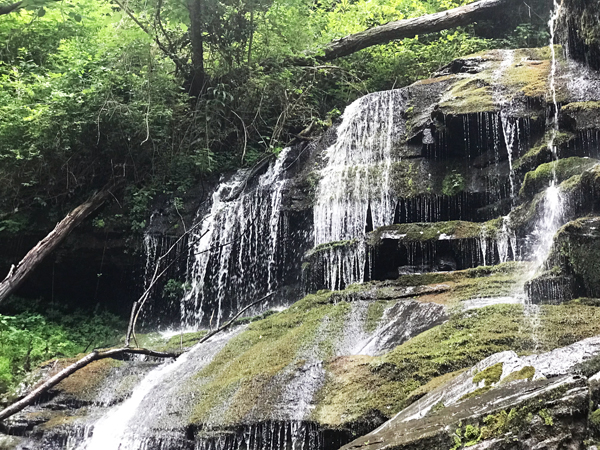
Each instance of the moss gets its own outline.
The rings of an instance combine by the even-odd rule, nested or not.
[[[78,416],[74,416],[66,412],[62,411],[55,412],[51,412],[48,420],[41,425],[42,430],[49,430],[55,428],[60,427],[71,424],[79,418]]]
[[[95,361],[79,370],[72,375],[60,382],[55,389],[69,396],[72,396],[85,401],[90,401],[94,400],[97,391],[100,387],[113,368],[120,366],[123,362],[111,359],[104,359]],[[61,360],[59,365],[61,369],[75,362],[78,359]]]
[[[589,416],[589,420],[590,426],[595,434],[599,434],[600,432],[600,408],[591,412]]]
[[[424,223],[410,223],[391,225],[378,228],[370,234],[369,241],[372,245],[376,245],[381,242],[383,234],[388,233],[393,233],[403,241],[414,242],[436,241],[445,236],[450,236],[456,239],[480,238],[483,226],[479,223],[468,222],[464,221],[446,221],[448,222]]]
[[[544,424],[547,426],[553,426],[554,424],[553,418],[546,409],[543,409],[538,412],[538,415],[544,420]]]
[[[468,399],[477,397],[487,392],[492,389],[492,386],[484,386],[462,396],[458,401],[462,401]]]
[[[384,314],[385,310],[391,306],[395,302],[385,301],[380,300],[370,303],[367,310],[367,318],[364,327],[365,331],[370,333],[376,330]]]
[[[415,400],[419,389],[438,377],[472,366],[492,354],[509,349],[524,354],[548,351],[600,333],[600,309],[581,305],[542,306],[539,315],[539,325],[535,338],[530,331],[530,318],[525,315],[521,305],[495,305],[457,314],[447,322],[415,337],[380,357],[339,357],[328,365],[329,380],[323,390],[314,417],[316,421],[334,426],[358,420],[374,410],[389,418]]]
[[[351,308],[345,301],[333,304],[330,291],[321,291],[316,294],[309,295],[286,310],[250,324],[242,334],[232,339],[207,367],[194,377],[195,381],[188,387],[199,400],[191,417],[191,422],[206,422],[210,417],[212,409],[224,404],[229,406],[220,421],[225,424],[239,423],[251,410],[264,409],[267,415],[271,403],[278,393],[276,386],[273,382],[276,376],[289,368],[304,365],[307,351],[315,358],[328,358],[334,354],[334,343],[343,329],[343,323]]]
[[[568,104],[561,107],[561,111],[566,112],[584,112],[589,111],[596,110],[600,109],[600,102],[596,101],[587,101],[583,102],[573,102]]]
[[[519,194],[522,196],[531,196],[549,185],[554,178],[561,182],[581,173],[590,168],[600,161],[588,158],[570,157],[556,161],[539,165],[535,171],[531,171],[526,174]]]
[[[442,292],[420,296],[421,300],[445,304],[455,303],[470,299],[496,297],[511,295],[522,281],[529,275],[529,264],[520,262],[508,262],[492,266],[484,266],[458,271],[403,275],[393,282],[399,286],[414,286],[443,284],[449,287]]]
[[[449,382],[457,376],[465,372],[468,369],[466,368],[460,370],[442,375],[433,379],[424,385],[419,387],[410,393],[406,400],[407,404],[411,404],[427,394],[431,392],[441,386]]]
[[[577,364],[574,368],[574,372],[578,373],[586,377],[590,377],[600,372],[600,355],[596,355],[582,362]]]
[[[503,379],[502,382],[503,384],[508,383],[519,380],[532,380],[535,374],[535,368],[532,366],[526,366],[517,371],[513,372]]]
[[[207,334],[207,330],[202,330],[197,332],[183,333],[172,337],[163,345],[158,348],[158,350],[163,351],[177,351],[183,348],[187,348],[191,347],[197,343]]]
[[[390,185],[397,197],[404,198],[411,198],[424,193],[431,193],[434,189],[434,184],[432,179],[429,175],[430,171],[428,167],[423,161],[406,159],[401,159],[392,164],[389,177],[390,181]]]
[[[527,97],[545,97],[548,91],[549,76],[551,65],[550,60],[526,60],[519,64],[515,64],[508,68],[503,76],[503,82],[514,90],[522,92]]]
[[[344,240],[340,241],[337,241],[321,244],[317,246],[308,252],[306,256],[309,257],[314,255],[318,253],[325,252],[334,249],[341,248],[345,248],[352,245],[356,243],[356,240]]]
[[[504,363],[500,362],[485,369],[477,373],[473,378],[473,383],[477,384],[483,381],[486,386],[490,386],[500,381],[502,374],[503,368],[503,364]]]
[[[486,73],[473,76],[457,77],[457,80],[446,94],[440,103],[440,107],[445,114],[466,114],[493,111],[495,108],[492,89],[490,85],[491,75]]]
[[[528,171],[533,170],[541,164],[548,162],[552,159],[552,152],[549,147],[552,138],[554,146],[559,147],[564,146],[576,137],[574,133],[562,131],[557,133],[551,132],[546,133],[542,139],[521,157],[515,161],[514,166],[515,170]]]

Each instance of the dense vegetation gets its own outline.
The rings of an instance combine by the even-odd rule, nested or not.
[[[40,214],[56,221],[70,208],[115,177],[126,178],[124,204],[130,215],[128,224],[135,232],[143,229],[152,197],[163,191],[177,198],[204,177],[256,162],[280,150],[304,130],[316,135],[332,122],[348,102],[368,92],[404,86],[443,67],[454,58],[489,48],[546,45],[547,0],[538,0],[509,13],[505,19],[408,39],[368,49],[328,64],[316,60],[324,44],[336,38],[396,19],[414,17],[466,4],[469,0],[258,0],[128,1],[125,5],[117,0],[27,0],[13,11],[0,16],[0,234],[14,236],[31,228]],[[0,317],[0,391],[17,384],[30,366],[52,357],[73,355],[92,347],[111,343],[122,324],[110,315],[58,311],[46,305],[42,308],[22,307]],[[95,226],[104,227],[104,220],[96,220]],[[0,9],[11,2],[0,0]]]
[[[321,46],[332,39],[388,21],[425,14],[468,3],[464,0],[325,1],[285,0],[231,2],[196,1],[203,9],[201,24],[202,84],[198,97],[189,97],[198,63],[193,61],[198,49],[190,30],[192,13],[183,2],[139,2],[64,0],[57,2],[29,1],[21,8],[0,18],[0,213],[0,229],[16,232],[27,226],[28,210],[66,204],[102,185],[113,175],[125,175],[129,181],[131,198],[139,189],[151,196],[157,189],[183,192],[204,175],[250,163],[283,147],[312,122],[315,133],[336,117],[348,102],[367,92],[406,85],[435,71],[456,57],[491,47],[537,46],[547,43],[543,2],[534,2],[531,10],[524,6],[500,29],[485,24],[423,36],[368,49],[329,65],[312,61]]]

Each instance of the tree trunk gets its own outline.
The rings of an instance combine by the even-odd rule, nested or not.
[[[479,0],[479,1],[460,7],[437,13],[422,16],[415,18],[390,22],[331,42],[324,48],[325,54],[319,58],[324,61],[330,61],[337,58],[349,55],[363,49],[376,45],[384,44],[394,40],[414,37],[415,35],[437,32],[445,29],[468,25],[478,20],[486,18],[493,19],[495,12],[508,6],[517,0]]]
[[[205,76],[204,65],[203,38],[203,0],[189,0],[187,2],[190,21],[190,27],[189,32],[192,49],[192,70],[190,76],[190,95],[194,97],[198,97],[204,89]]]
[[[73,210],[62,220],[56,226],[51,232],[26,254],[24,258],[15,266],[13,266],[4,280],[0,282],[0,304],[20,286],[27,277],[39,264],[46,257],[60,244],[69,233],[91,213],[104,203],[111,195],[110,188],[107,187]]]
[[[0,15],[5,15],[10,13],[18,9],[22,6],[23,2],[24,1],[19,1],[12,4],[1,6],[0,7]]]

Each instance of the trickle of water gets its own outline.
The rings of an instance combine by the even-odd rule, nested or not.
[[[321,170],[314,210],[314,246],[327,243],[365,237],[366,229],[372,229],[393,223],[396,203],[390,184],[390,173],[392,166],[392,154],[405,132],[405,119],[401,116],[407,101],[404,90],[392,90],[368,95],[357,100],[346,108],[342,122],[338,129],[336,142],[325,151],[326,166]],[[340,254],[331,254],[328,268],[331,287],[344,286],[365,280],[364,266],[367,254],[361,244],[345,249],[344,266],[340,264]]]
[[[536,225],[532,235],[534,244],[532,253],[535,264],[534,271],[537,271],[542,265],[549,253],[551,248],[554,236],[564,221],[564,196],[562,195],[558,186],[555,165],[553,165],[552,170],[553,178],[550,185],[546,190],[541,205],[542,207],[540,219]],[[560,13],[560,5],[554,0],[554,10],[549,21],[550,35],[550,46],[552,59],[549,84],[552,97],[553,109],[553,114],[551,134],[548,144],[548,148],[552,151],[553,161],[557,161],[557,150],[555,145],[555,141],[558,130],[558,119],[559,111],[556,93],[556,80],[557,62],[554,45],[555,43],[555,25]]]
[[[564,198],[554,180],[551,185],[545,190],[542,202],[542,210],[541,217],[532,233],[532,237],[535,243],[532,254],[535,265],[535,271],[541,267],[549,253],[551,248],[554,236],[564,221]]]
[[[516,235],[510,224],[510,216],[504,216],[502,219],[502,226],[498,232],[496,237],[497,247],[499,258],[499,262],[501,263],[508,262],[512,253],[512,260],[517,260],[519,256],[517,253],[517,246]]]
[[[258,179],[256,188],[243,191],[248,183],[248,171],[241,170],[227,182],[221,183],[213,194],[211,210],[203,219],[203,223],[190,239],[190,267],[188,271],[189,288],[181,302],[181,326],[196,326],[202,323],[216,326],[229,314],[242,308],[246,301],[254,300],[276,288],[278,280],[277,272],[284,264],[279,253],[281,238],[280,228],[283,221],[281,208],[282,192],[287,181],[284,177],[286,156],[291,150],[287,147]]]

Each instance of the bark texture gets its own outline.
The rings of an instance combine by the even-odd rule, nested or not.
[[[5,15],[10,13],[18,9],[22,6],[23,2],[24,1],[19,1],[8,5],[0,6],[0,15]]]
[[[329,61],[340,57],[347,56],[365,48],[386,43],[395,40],[413,37],[417,35],[436,32],[446,29],[467,25],[484,18],[493,18],[495,12],[516,2],[516,0],[479,0],[479,1],[460,7],[415,18],[396,21],[362,31],[331,42],[324,48],[325,54],[320,59],[324,61]]]
[[[24,258],[15,266],[12,267],[9,273],[6,277],[0,284],[0,304],[21,285],[27,277],[64,239],[77,226],[88,216],[99,207],[112,195],[111,191],[115,186],[114,184],[105,188],[94,195],[89,199],[73,210],[63,219],[59,222],[51,232],[26,254]]]

